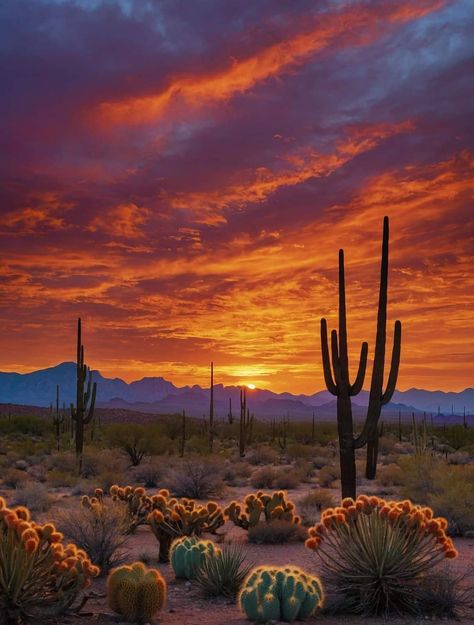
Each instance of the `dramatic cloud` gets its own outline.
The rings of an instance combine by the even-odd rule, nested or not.
[[[458,390],[472,385],[474,145],[472,117],[474,57],[474,12],[471,0],[340,0],[243,3],[238,0],[209,0],[205,3],[80,0],[7,0],[1,7],[4,98],[0,101],[2,132],[7,150],[2,150],[0,301],[0,369],[24,371],[74,358],[74,319],[83,316],[88,363],[106,373],[131,379],[146,375],[163,375],[178,383],[206,383],[210,359],[216,363],[216,380],[226,383],[252,382],[279,391],[310,392],[323,387],[319,345],[319,318],[325,315],[332,326],[337,322],[337,251],[342,246],[346,251],[350,346],[353,365],[362,340],[374,346],[382,217],[391,216],[389,338],[396,318],[404,324],[400,389],[412,386]]]

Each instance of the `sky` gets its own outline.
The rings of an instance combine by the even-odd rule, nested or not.
[[[86,361],[105,375],[131,380],[156,374],[179,384],[207,384],[210,360],[215,362],[215,381],[226,384],[250,383],[273,390],[310,393],[323,389],[319,328],[321,316],[333,327],[337,321],[337,249],[345,249],[349,344],[353,376],[361,341],[367,340],[373,354],[383,215],[390,217],[390,251],[387,362],[390,358],[394,320],[401,319],[403,331],[399,389],[414,387],[457,391],[474,384],[473,298],[474,184],[474,5],[472,0],[194,0],[3,0],[0,6],[1,35],[0,164],[0,370],[26,372],[75,359],[76,317],[83,318]]]

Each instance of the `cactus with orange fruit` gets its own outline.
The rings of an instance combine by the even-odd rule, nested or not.
[[[163,489],[157,494],[151,497],[153,509],[148,516],[147,520],[153,533],[159,542],[159,562],[168,562],[171,543],[175,538],[183,536],[200,536],[205,532],[213,533],[225,523],[223,511],[218,504],[211,501],[204,505],[197,504],[194,500],[184,498],[180,499],[172,498],[167,490]]]
[[[112,610],[130,622],[143,624],[150,621],[162,608],[166,599],[166,582],[157,569],[148,569],[140,562],[136,562],[129,566],[118,567],[111,572],[107,580],[107,593],[109,605]]]
[[[101,570],[92,564],[85,552],[79,549],[73,544],[63,545],[63,536],[50,522],[42,525],[32,521],[28,509],[23,507],[9,509],[4,500],[0,497],[0,613],[13,622],[19,622],[29,616],[38,616],[45,613],[62,613],[72,606]]]
[[[147,518],[153,507],[152,498],[147,495],[145,489],[141,487],[135,487],[129,486],[121,487],[117,485],[113,485],[110,489],[110,493],[112,500],[124,503],[126,506],[126,526],[125,534],[133,534],[137,527],[147,523]]]
[[[275,520],[287,521],[288,523],[301,524],[301,518],[295,514],[295,505],[289,500],[288,500],[284,491],[276,491],[271,495],[258,491],[257,493],[246,495],[243,506],[239,502],[233,501],[224,511],[225,516],[236,525],[246,530],[258,524],[261,520],[263,514],[263,521],[268,522]]]
[[[395,612],[417,613],[419,607],[417,603],[417,583],[432,567],[446,559],[456,558],[457,554],[451,539],[446,534],[448,523],[445,518],[434,518],[432,509],[413,504],[409,501],[386,501],[377,497],[361,495],[355,500],[348,498],[343,500],[341,506],[323,511],[320,522],[310,529],[306,546],[316,552],[320,559],[327,575],[332,581],[343,608],[357,613],[372,614]]]

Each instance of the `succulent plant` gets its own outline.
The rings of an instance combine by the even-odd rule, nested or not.
[[[151,620],[162,608],[166,599],[166,583],[159,571],[155,569],[147,569],[143,563],[136,562],[132,564],[116,568],[109,575],[107,581],[107,595],[110,608],[128,621],[136,623],[145,623]]]
[[[296,567],[274,567],[262,566],[252,570],[246,579],[239,597],[240,607],[251,621],[264,623],[272,620],[288,622],[305,619],[313,614],[317,607],[321,605],[323,600],[322,582],[316,577],[308,574]]]
[[[194,579],[198,573],[205,559],[209,557],[214,557],[221,553],[220,548],[215,545],[212,541],[200,539],[195,536],[188,537],[187,536],[176,539],[172,544],[170,551],[170,559],[173,570],[177,578]]]
[[[249,494],[244,500],[244,509],[242,512],[242,506],[239,502],[233,501],[223,512],[234,524],[247,530],[260,522],[263,513],[264,521],[268,522],[276,519],[296,524],[300,524],[301,520],[299,516],[295,515],[295,508],[294,503],[287,499],[284,491],[276,491],[271,495],[265,494],[261,491],[254,494]]]
[[[29,615],[40,615],[46,611],[55,613],[59,613],[70,607],[79,599],[82,592],[100,572],[99,568],[93,565],[85,552],[72,544],[63,545],[63,535],[50,523],[40,525],[32,521],[28,509],[23,507],[12,509],[8,508],[4,500],[0,497],[0,612],[15,622]]]
[[[394,612],[417,612],[417,582],[434,566],[446,558],[455,558],[457,553],[450,538],[446,536],[447,522],[445,518],[434,518],[431,508],[414,505],[409,501],[386,501],[377,497],[361,495],[355,500],[348,498],[344,499],[341,506],[324,510],[321,516],[321,522],[310,528],[306,546],[317,553],[327,574],[340,596],[339,603],[343,609],[360,613],[371,614]]]
[[[216,503],[211,501],[202,507],[193,500],[184,498],[180,500],[169,497],[169,491],[162,490],[159,494],[151,497],[153,508],[147,519],[150,526],[160,545],[159,550],[159,560],[168,563],[170,546],[173,539],[183,536],[199,536],[206,532],[214,532],[225,522],[222,510]]]
[[[113,501],[120,501],[126,505],[127,513],[127,534],[132,534],[136,529],[140,525],[146,524],[148,515],[153,508],[152,499],[146,493],[144,487],[135,487],[129,486],[121,487],[117,485],[110,486],[110,494]],[[168,491],[159,491],[161,493]]]

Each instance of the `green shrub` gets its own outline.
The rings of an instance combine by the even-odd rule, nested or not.
[[[196,577],[196,581],[205,596],[225,596],[233,599],[238,593],[253,564],[245,564],[245,556],[241,547],[237,546],[226,546],[217,556],[205,560]]]

